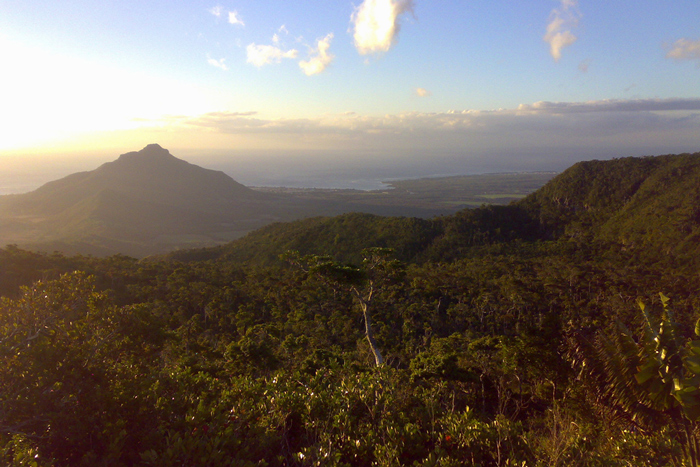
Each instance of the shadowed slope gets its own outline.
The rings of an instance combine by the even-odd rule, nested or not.
[[[217,248],[174,253],[169,258],[185,261],[212,259],[240,263],[269,264],[276,261],[278,255],[290,249],[305,253],[328,254],[342,261],[358,261],[357,255],[362,248],[377,246],[394,248],[403,261],[454,261],[474,253],[474,249],[497,244],[573,238],[583,242],[600,242],[617,247],[645,249],[651,251],[692,255],[700,250],[700,153],[582,162],[576,164],[524,199],[506,206],[485,206],[430,220],[403,218],[384,218],[366,215],[347,215],[328,218],[319,218],[268,226],[231,243]]]
[[[155,143],[140,151],[127,153],[93,171],[77,173],[46,184],[31,193],[0,197],[0,240],[3,244],[11,242],[41,248],[59,247],[65,252],[81,252],[122,253],[140,255],[181,247],[221,243],[275,220],[288,219],[276,197],[254,191],[238,183],[223,172],[205,169],[178,159]]]
[[[31,212],[47,214],[54,214],[104,190],[110,190],[162,204],[201,209],[215,207],[238,200],[249,199],[264,199],[264,196],[238,183],[222,172],[202,168],[172,156],[168,151],[155,144],[151,144],[142,150],[121,155],[116,161],[105,163],[94,171],[72,174],[62,179],[47,183],[35,191],[27,194],[17,196],[15,207]]]

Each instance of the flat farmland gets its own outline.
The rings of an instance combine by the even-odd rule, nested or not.
[[[544,185],[558,173],[555,172],[526,172],[522,173],[500,173],[427,178],[386,181],[386,189],[368,191],[345,189],[313,189],[274,187],[253,187],[257,190],[281,194],[289,194],[297,197],[356,207],[358,211],[370,211],[387,215],[410,215],[418,217],[429,217],[433,215],[448,214],[464,208],[472,208],[487,204],[504,205],[521,198],[535,191]]]

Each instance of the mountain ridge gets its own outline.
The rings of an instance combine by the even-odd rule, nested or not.
[[[173,252],[167,256],[178,261],[217,260],[249,264],[267,265],[278,262],[278,256],[289,249],[299,250],[301,254],[328,254],[342,261],[357,262],[361,249],[376,246],[396,248],[398,258],[407,262],[452,261],[465,257],[476,248],[513,242],[532,242],[564,239],[576,242],[601,242],[626,249],[647,250],[690,255],[700,250],[700,153],[622,158],[605,161],[594,160],[577,163],[531,194],[506,206],[491,205],[473,209],[465,209],[455,214],[418,222],[405,218],[379,218],[375,216],[352,214],[270,225],[225,245],[212,249]],[[356,231],[373,232],[373,236],[353,236],[348,226]]]
[[[190,204],[191,199],[201,199],[198,208],[204,208],[211,202],[225,202],[228,196],[249,199],[265,199],[265,197],[237,182],[223,172],[205,169],[172,156],[168,151],[155,144],[150,144],[140,151],[123,154],[115,161],[105,163],[93,171],[76,173],[48,183],[27,195],[27,203],[34,203],[37,207],[42,204],[54,211],[65,208],[92,192],[107,188],[126,193],[140,193],[165,204]],[[61,204],[57,205],[49,200],[61,200]]]
[[[29,193],[0,197],[0,241],[44,248],[59,245],[67,252],[99,254],[119,252],[138,256],[190,245],[194,235],[203,244],[215,244],[227,241],[271,221],[287,218],[277,205],[279,197],[257,192],[239,183],[223,172],[203,168],[177,158],[158,144],[150,144],[141,150],[122,154],[115,160],[101,165],[95,170],[75,173],[48,183]],[[130,245],[126,250],[116,250],[125,244]]]
[[[334,192],[285,193],[254,190],[239,183],[222,171],[207,169],[177,158],[158,144],[150,144],[141,150],[125,153],[91,171],[78,172],[47,183],[29,193],[0,196],[0,245],[11,244],[38,251],[60,251],[67,254],[111,255],[120,254],[141,257],[175,250],[224,244],[268,224],[322,215],[335,215],[357,211],[385,215],[412,215],[427,217],[456,211],[452,204],[424,206],[419,199],[412,204],[400,198],[398,204],[378,193],[366,198],[363,191],[347,197]]]

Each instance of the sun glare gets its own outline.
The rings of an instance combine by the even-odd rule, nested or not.
[[[208,99],[195,88],[167,79],[122,70],[106,65],[72,57],[56,55],[0,39],[0,61],[10,73],[0,73],[0,98],[3,108],[0,124],[5,133],[0,144],[0,150],[12,149],[64,141],[75,135],[99,131],[133,130],[162,124],[162,116],[172,114],[198,114],[208,110]]]

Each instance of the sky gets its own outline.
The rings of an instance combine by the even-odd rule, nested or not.
[[[435,173],[561,168],[577,160],[700,151],[700,1],[492,0],[353,0],[270,1],[266,0],[126,0],[105,2],[97,0],[0,0],[0,161],[38,161],[78,154],[107,160],[156,142],[178,157],[269,164],[351,164],[398,169],[416,165]]]

